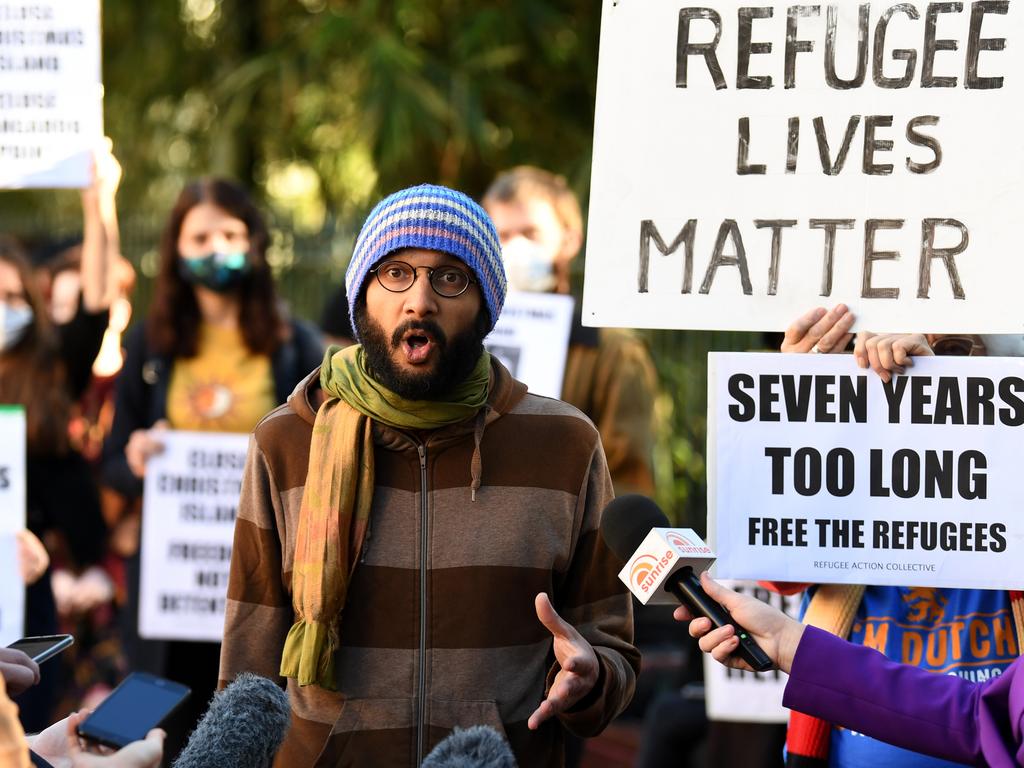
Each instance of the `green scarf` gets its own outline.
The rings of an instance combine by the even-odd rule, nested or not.
[[[490,377],[490,355],[484,351],[469,377],[451,392],[447,401],[406,400],[375,381],[368,372],[362,346],[328,348],[321,369],[321,387],[329,397],[317,412],[311,441],[309,463],[299,516],[292,580],[294,608],[298,618],[290,630],[283,649],[280,675],[296,679],[300,686],[314,684],[329,690],[336,690],[334,657],[339,644],[339,622],[369,522],[374,486],[373,420],[398,429],[429,430],[471,419],[487,402]]]

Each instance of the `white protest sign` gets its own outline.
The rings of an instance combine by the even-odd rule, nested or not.
[[[913,367],[886,385],[872,372],[858,369],[851,355],[710,354],[709,359],[708,463],[709,539],[719,556],[715,572],[725,577],[798,582],[996,589],[1020,589],[1024,584],[1024,477],[1020,469],[1021,439],[1024,423],[1024,358],[915,358]]]
[[[160,437],[166,447],[163,453],[150,459],[146,469],[142,531],[139,631],[142,638],[219,641],[223,638],[223,624],[235,519],[248,443],[248,435],[167,431]]]
[[[41,187],[85,187],[90,181],[91,153],[103,136],[102,107],[100,0],[11,0],[0,3],[0,188]]]
[[[14,532],[25,528],[26,502],[26,425],[24,408],[20,406],[0,405],[0,533]]]
[[[15,533],[7,531],[0,531],[0,647],[5,647],[23,636],[25,591],[18,563],[17,542]]]
[[[717,721],[774,723],[784,723],[788,721],[789,710],[781,706],[788,675],[776,669],[762,674],[726,667],[704,654],[704,677],[707,719]],[[752,595],[795,618],[798,614],[802,595],[783,596],[769,591],[752,582],[723,580],[724,585],[741,593]]]
[[[26,527],[26,426],[24,409],[20,406],[0,405],[0,646],[5,646],[23,636],[24,608],[24,588],[18,564],[16,532]]]
[[[1020,332],[1024,324],[1018,305],[1024,262],[1016,256],[1024,191],[1024,147],[1019,130],[1024,102],[1024,8],[1021,3],[839,3],[806,5],[717,1],[693,5],[665,0],[604,0],[601,37],[583,316],[585,325],[694,329],[782,330],[808,308],[846,301],[858,318],[858,328],[929,332]]]
[[[514,377],[526,383],[532,393],[560,399],[573,317],[574,299],[566,295],[510,291],[496,325],[484,342],[486,349],[506,366]]]

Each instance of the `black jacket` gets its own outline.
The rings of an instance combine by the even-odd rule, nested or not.
[[[125,343],[126,348],[124,365],[116,383],[115,413],[111,432],[104,444],[102,474],[106,484],[129,498],[142,495],[143,482],[130,471],[124,452],[131,434],[138,429],[147,429],[166,416],[167,398],[174,358],[156,354],[147,344],[144,323],[138,323],[128,332]],[[291,320],[291,336],[270,357],[277,404],[283,404],[299,381],[322,362],[324,350],[319,334],[310,326],[298,320]]]

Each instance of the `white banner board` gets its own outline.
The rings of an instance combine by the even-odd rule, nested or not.
[[[789,710],[781,706],[788,675],[776,669],[765,673],[757,673],[725,667],[704,653],[704,677],[707,719],[717,721],[771,723],[784,723],[788,721]],[[802,593],[790,596],[783,596],[760,587],[755,582],[722,580],[724,585],[741,593],[752,595],[795,618],[798,616]]]
[[[18,560],[16,534],[9,531],[0,531],[0,647],[5,647],[23,636],[25,591],[20,571]]]
[[[43,187],[85,187],[90,183],[91,154],[103,136],[100,13],[100,0],[23,0],[0,2],[0,188]]]
[[[17,553],[16,532],[25,528],[26,522],[26,426],[24,409],[20,406],[0,405],[0,646],[5,646],[23,636],[24,614],[24,586],[20,573]]]
[[[0,533],[11,533],[25,528],[26,502],[26,426],[24,409],[20,406],[0,405]]]
[[[506,366],[514,377],[524,382],[532,393],[560,399],[562,389],[574,308],[574,298],[566,295],[510,291],[508,295],[497,323],[484,342],[486,349]]]
[[[148,460],[143,503],[139,629],[141,637],[158,639],[221,641],[235,519],[248,443],[248,435],[167,431],[160,437],[166,447],[163,453]]]
[[[583,315],[585,325],[694,329],[782,330],[808,308],[846,302],[858,318],[858,329],[931,332],[1021,332],[1024,320],[1018,309],[1024,262],[1015,257],[1020,238],[1016,229],[1024,196],[1024,148],[1019,129],[1024,98],[1024,6],[1020,3],[840,3],[805,5],[716,1],[693,6],[667,0],[604,0],[601,38]]]
[[[708,463],[709,541],[719,556],[715,572],[723,577],[798,582],[1019,590],[1024,584],[1024,479],[1020,461],[1024,406],[1024,358],[916,358],[909,372],[884,385],[875,373],[857,368],[852,355],[710,354],[709,359]]]

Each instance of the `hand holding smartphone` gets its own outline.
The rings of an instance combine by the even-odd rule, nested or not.
[[[37,636],[23,638],[14,642],[8,648],[22,651],[37,664],[41,664],[72,645],[74,641],[73,636],[68,634]]]
[[[8,695],[16,697],[40,681],[39,663],[48,659],[73,643],[73,638],[68,635],[23,638],[6,648],[0,648],[0,675],[3,679]]]
[[[159,725],[190,695],[190,689],[178,683],[138,671],[128,676],[76,729],[80,737],[102,745],[119,749],[132,742],[142,740],[151,729]]]

